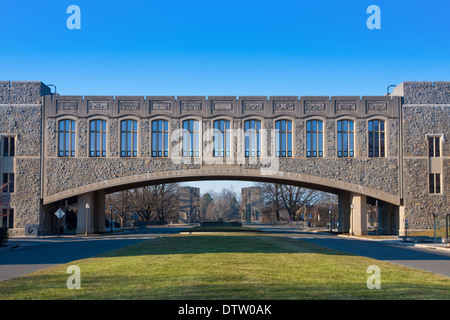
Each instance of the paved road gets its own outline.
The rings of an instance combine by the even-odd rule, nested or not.
[[[405,266],[444,275],[450,277],[450,252],[445,252],[405,246],[385,241],[373,241],[353,239],[348,239],[337,237],[302,237],[301,235],[294,237],[303,241],[356,255],[364,256]]]
[[[344,252],[356,255],[364,256],[405,266],[444,275],[450,277],[450,250],[442,251],[419,248],[411,246],[406,246],[399,241],[389,240],[375,241],[341,237],[324,232],[324,233],[303,232],[298,229],[286,226],[262,226],[257,228],[267,232],[297,239]]]
[[[46,238],[13,238],[9,239],[8,244],[10,247],[16,245],[18,248],[4,248],[0,249],[0,281],[16,277],[34,272],[43,269],[77,260],[86,258],[115,249],[143,241],[156,237],[144,233],[144,235],[110,235],[105,236]]]

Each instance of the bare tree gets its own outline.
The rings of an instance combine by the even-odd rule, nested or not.
[[[213,221],[216,221],[220,218],[224,220],[224,221],[239,220],[239,202],[237,199],[236,193],[232,190],[224,187],[220,193],[208,193],[209,196],[207,197],[208,205],[206,211],[206,218]]]
[[[320,201],[324,195],[324,193],[319,191],[300,187],[291,185],[286,185],[274,183],[259,183],[257,184],[262,190],[262,195],[265,205],[270,207],[272,212],[275,212],[275,217],[276,221],[280,221],[280,212],[286,210],[289,216],[292,220],[296,220],[298,214],[305,214],[307,206],[312,206]],[[271,211],[266,209],[266,213]]]
[[[263,211],[267,213],[271,212],[275,212],[275,220],[280,222],[280,212],[282,208],[281,191],[281,185],[273,183],[258,183],[257,186],[261,188],[262,192],[261,196],[262,198],[264,208],[268,206],[271,208]]]
[[[292,220],[296,220],[297,213],[305,213],[307,207],[315,204],[319,202],[323,196],[322,192],[316,190],[299,187],[290,185],[280,185],[281,193],[281,199],[284,207],[288,212],[289,216]]]
[[[121,219],[122,227],[127,216],[138,217],[138,220],[145,221],[154,221],[152,220],[167,221],[176,220],[178,217],[178,184],[174,183],[162,184],[142,187],[119,192],[109,195],[108,200],[117,212]]]
[[[113,211],[118,215],[120,219],[120,223],[121,227],[124,227],[127,218],[130,212],[131,200],[132,193],[128,190],[124,190],[126,191],[122,191],[107,195],[106,200],[106,208],[113,207]],[[110,220],[114,220],[112,215]]]

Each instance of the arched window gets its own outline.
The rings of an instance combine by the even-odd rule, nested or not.
[[[183,152],[182,150],[183,157],[200,157],[200,146],[201,142],[200,137],[200,122],[197,120],[184,120],[183,123]]]
[[[90,157],[106,157],[106,136],[107,130],[106,128],[107,122],[103,120],[91,120],[90,123],[90,140],[89,153]]]
[[[122,120],[121,123],[121,157],[137,157],[137,121],[133,120]]]
[[[350,120],[342,120],[337,122],[337,143],[338,157],[354,157],[354,122]]]
[[[307,122],[306,129],[307,137],[307,157],[323,157],[323,122],[319,120],[311,120]]]
[[[230,121],[226,120],[218,120],[214,122],[214,146],[213,157],[229,157],[231,148],[231,136]]]
[[[169,122],[165,120],[153,120],[152,123],[152,157],[169,157]]]
[[[261,122],[257,120],[249,120],[244,122],[245,144],[245,157],[260,157],[261,146],[260,142],[261,130]]]
[[[58,157],[75,157],[75,120],[64,119],[59,121],[58,132],[59,137],[58,148]]]
[[[276,157],[292,157],[292,122],[288,120],[280,120],[275,122],[276,135],[275,139]]]
[[[368,122],[368,144],[369,157],[385,157],[385,122],[382,120],[372,120]]]

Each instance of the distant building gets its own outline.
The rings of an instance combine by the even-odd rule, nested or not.
[[[261,189],[258,187],[249,187],[241,189],[241,221],[249,223],[252,222],[256,222],[261,223],[262,213],[262,208]]]
[[[199,222],[200,204],[200,189],[193,187],[179,187],[179,223],[186,223]]]

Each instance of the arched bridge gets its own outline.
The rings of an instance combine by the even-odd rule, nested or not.
[[[215,179],[232,179],[288,183],[313,188],[338,194],[341,202],[340,216],[342,231],[367,232],[365,220],[367,196],[395,206],[400,206],[399,97],[262,97],[193,97],[65,96],[49,95],[44,98],[44,166],[43,205],[77,196],[80,203],[94,203],[92,229],[100,229],[105,193],[142,185],[173,181],[185,181]],[[79,215],[80,229],[84,230],[84,224],[82,211]],[[83,205],[79,206],[79,211],[85,210]]]
[[[164,182],[227,179],[288,183],[335,193],[339,196],[340,232],[367,233],[367,203],[378,199],[380,222],[388,233],[403,233],[407,220],[410,228],[430,228],[433,224],[433,214],[444,215],[449,213],[450,201],[448,194],[450,150],[446,137],[450,134],[450,82],[403,82],[385,96],[207,96],[68,96],[52,94],[50,88],[41,82],[0,81],[0,168],[2,180],[1,225],[10,228],[12,233],[23,233],[27,225],[37,225],[41,233],[55,229],[54,209],[63,206],[66,199],[78,201],[78,232],[84,232],[87,225],[92,233],[104,229],[105,194],[134,187]],[[85,203],[90,203],[91,214],[86,222]]]

